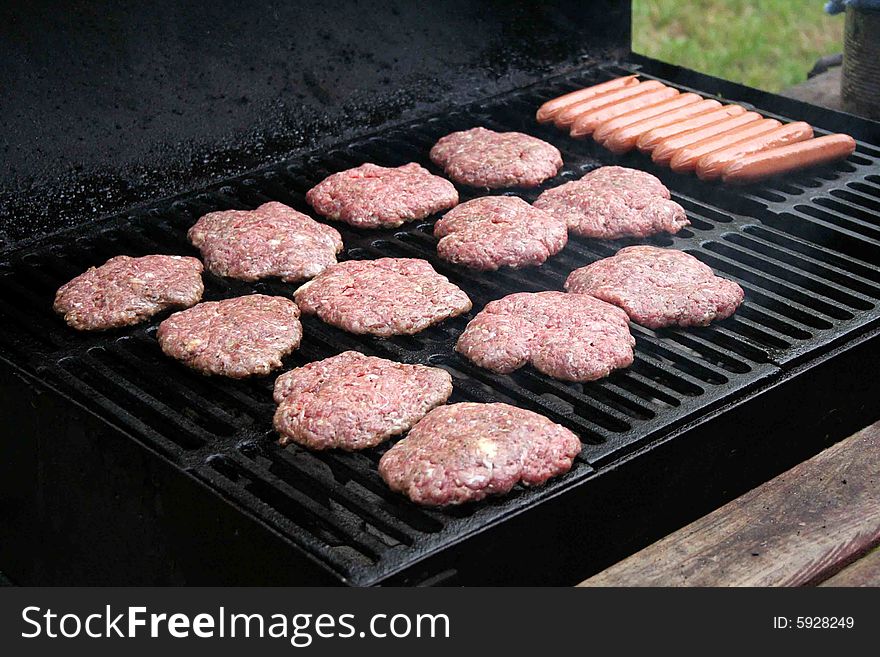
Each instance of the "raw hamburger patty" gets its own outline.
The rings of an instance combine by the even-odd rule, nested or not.
[[[605,166],[593,170],[581,177],[580,181],[591,181],[595,183],[606,183],[612,187],[625,189],[629,188],[636,189],[644,189],[653,195],[668,199],[671,197],[670,192],[656,176],[640,170],[617,166]]]
[[[590,381],[607,376],[612,370],[632,365],[634,340],[629,331],[629,323],[626,314],[616,307],[587,295],[573,295],[555,291],[516,293],[491,302],[469,323],[456,344],[456,350],[481,367],[500,373],[510,373],[530,362],[538,370],[554,378],[571,381]]]
[[[634,322],[652,328],[674,325],[683,326],[705,326],[714,320],[728,318],[744,300],[744,291],[734,282],[716,276],[712,269],[691,255],[680,251],[649,246],[632,246],[620,250],[614,256],[597,261],[570,274],[565,286],[569,292],[588,294],[623,308]]]
[[[614,239],[627,236],[644,237],[663,232],[676,233],[689,222],[682,207],[669,199],[669,191],[656,177],[641,171],[616,166],[599,168],[581,178],[543,192],[534,203],[536,207],[565,220],[570,231],[582,236],[603,239]]]
[[[452,133],[440,139],[430,151],[430,159],[443,169],[452,180],[462,184],[478,187],[496,188],[511,187],[535,187],[557,174],[563,163],[560,151],[550,144],[534,137],[518,132],[497,132],[480,127]]]
[[[315,314],[325,322],[355,334],[371,334],[383,337],[417,333],[448,318],[467,312],[473,306],[466,294],[433,269],[427,261],[407,258],[381,258],[367,261],[346,261],[330,267],[295,292],[295,300],[304,313]]]
[[[278,202],[268,202],[251,211],[229,210],[209,213],[200,218],[189,231],[188,236],[192,244],[199,248],[208,270],[217,275],[252,281],[268,277],[279,277],[286,282],[297,282],[311,278],[336,261],[336,254],[342,250],[343,242],[338,231],[315,221],[306,215]]]
[[[387,168],[368,163],[358,167],[330,175],[306,194],[306,199],[319,214],[361,228],[396,227],[407,221],[418,220],[454,206],[458,203],[458,194],[452,183],[431,173],[416,163],[411,163],[395,168]]]
[[[392,490],[403,493],[416,503],[435,506],[459,504],[510,491],[519,481],[528,486],[539,485],[551,478],[567,472],[581,449],[580,439],[569,430],[536,413],[501,403],[473,403],[468,402],[443,406],[432,411],[415,425],[408,435],[389,450],[379,461],[379,473]]]
[[[444,370],[432,367],[404,364],[380,358],[366,356],[354,351],[346,351],[336,356],[312,363],[281,375],[275,382],[274,399],[279,405],[274,417],[274,426],[281,435],[280,444],[285,445],[292,442],[314,449],[340,448],[344,450],[356,450],[371,447],[406,431],[429,411],[447,400],[453,389],[451,376]]]
[[[567,228],[564,221],[532,206],[520,198],[504,196],[489,196],[472,200],[455,207],[435,224],[434,236],[440,238],[437,248],[439,256],[451,262],[484,271],[493,271],[503,266],[518,267],[542,264],[549,257],[559,252],[567,242]]]
[[[160,346],[165,354],[181,361],[199,372],[238,378],[265,374],[282,365],[281,359],[299,346],[302,335],[302,328],[299,318],[299,310],[294,302],[282,297],[254,294],[215,302],[204,302],[192,308],[174,314],[160,324],[157,335]]]
[[[53,308],[72,327],[79,330],[101,330],[136,324],[168,308],[184,308],[199,303],[204,289],[201,274],[203,270],[202,262],[192,257],[153,255],[136,257],[115,256],[99,267],[93,267],[65,284],[57,291]]]

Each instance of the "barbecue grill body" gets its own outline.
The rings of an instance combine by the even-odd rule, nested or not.
[[[45,161],[20,161],[49,174],[38,176],[35,196],[9,193],[3,216],[8,243],[0,259],[0,410],[8,428],[0,452],[0,570],[24,584],[573,584],[877,418],[880,236],[875,198],[880,198],[880,133],[876,125],[631,55],[615,61],[628,47],[628,3],[561,3],[546,10],[524,5],[511,14],[508,3],[481,4],[482,18],[455,2],[441,2],[432,16],[379,14],[389,40],[418,32],[427,40],[388,73],[416,103],[388,104],[373,59],[389,52],[351,54],[352,77],[375,102],[355,107],[323,96],[334,75],[321,71],[317,87],[303,78],[301,111],[272,117],[272,128],[298,134],[294,126],[327,125],[327,131],[294,142],[237,134],[238,150],[226,151],[220,133],[196,135],[205,107],[229,109],[240,129],[252,122],[260,102],[290,91],[270,84],[252,105],[220,99],[201,105],[202,86],[184,94],[184,120],[144,130],[143,172],[97,128],[91,133],[108,165],[91,163],[80,172],[49,166],[76,156],[75,138],[47,128]],[[635,327],[637,361],[631,370],[580,388],[563,386],[526,371],[505,378],[487,374],[454,356],[451,347],[468,318],[458,318],[417,336],[384,340],[356,338],[307,318],[302,350],[286,361],[290,367],[351,348],[398,360],[450,368],[457,388],[451,401],[508,401],[547,415],[581,434],[585,447],[572,472],[542,488],[448,512],[423,511],[385,490],[374,470],[381,449],[348,456],[277,448],[271,428],[271,382],[226,382],[200,377],[163,358],[154,340],[156,321],[122,332],[84,336],[68,330],[51,312],[51,296],[61,279],[117,252],[158,251],[191,254],[184,232],[203,212],[279,200],[306,212],[302,194],[326,174],[370,160],[386,166],[422,161],[437,137],[476,125],[534,133],[562,148],[567,166],[553,185],[604,163],[638,167],[659,175],[688,212],[692,227],[651,243],[687,250],[746,287],[746,302],[735,318],[706,330],[655,332]],[[753,104],[768,114],[802,118],[821,128],[851,132],[861,145],[850,163],[734,193],[656,168],[636,154],[618,158],[587,142],[574,143],[532,122],[539,101],[637,68],[678,86]],[[475,275],[436,259],[430,221],[395,230],[365,231],[342,227],[347,258],[424,257],[468,292],[478,309],[509,292],[560,288],[565,274],[625,244],[575,239],[539,270]],[[287,294],[290,290],[277,282],[245,283],[206,276],[206,299],[252,292]],[[172,60],[141,90],[174,88],[211,67],[210,57],[182,70]],[[231,161],[200,166],[184,160],[170,145],[193,137],[196,157],[223,151]],[[109,218],[95,222],[90,205],[102,183],[115,190],[98,211]],[[335,15],[318,25],[285,16],[311,46],[309,26],[332,31]],[[56,215],[38,201],[54,185],[67,196]],[[61,86],[75,123],[90,112],[74,103],[82,92]],[[283,156],[282,162],[220,183],[221,177]],[[111,71],[68,71],[84,80],[127,73],[109,64]],[[77,13],[57,30],[88,31],[89,20]],[[177,56],[199,45],[179,36]],[[21,185],[13,171],[2,182],[6,191]],[[223,36],[236,41],[235,23],[222,23]],[[452,41],[461,60],[427,55],[447,52]],[[322,111],[326,124],[296,123]],[[149,108],[175,113],[158,96]],[[39,79],[38,71],[25,70],[16,82]],[[171,13],[172,20],[190,25],[196,18]],[[139,205],[140,201],[179,192],[179,196]],[[503,36],[504,49],[486,47]],[[314,51],[313,70],[325,53]],[[531,201],[543,188],[523,193]]]

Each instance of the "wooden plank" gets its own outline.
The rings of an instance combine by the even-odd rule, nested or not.
[[[833,575],[880,543],[880,426],[878,422],[613,566],[582,582],[581,586],[791,586],[815,584]]]
[[[839,587],[880,587],[880,547],[830,578],[820,584],[820,586]]]

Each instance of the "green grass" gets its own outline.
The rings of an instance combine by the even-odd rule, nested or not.
[[[843,33],[843,15],[831,16],[824,13],[822,0],[633,0],[633,50],[641,54],[769,91],[776,91],[804,81],[807,73],[819,57],[842,51]]]

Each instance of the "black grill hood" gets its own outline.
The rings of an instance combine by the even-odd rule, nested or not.
[[[630,41],[629,2],[566,0],[538,2],[435,0],[429,2],[337,0],[331,3],[250,1],[182,2],[162,0],[145,3],[104,1],[94,2],[30,2],[0,9],[0,143],[4,165],[0,174],[0,247],[126,208],[141,201],[197,187],[295,153],[527,84],[596,59],[609,60],[628,53]]]

